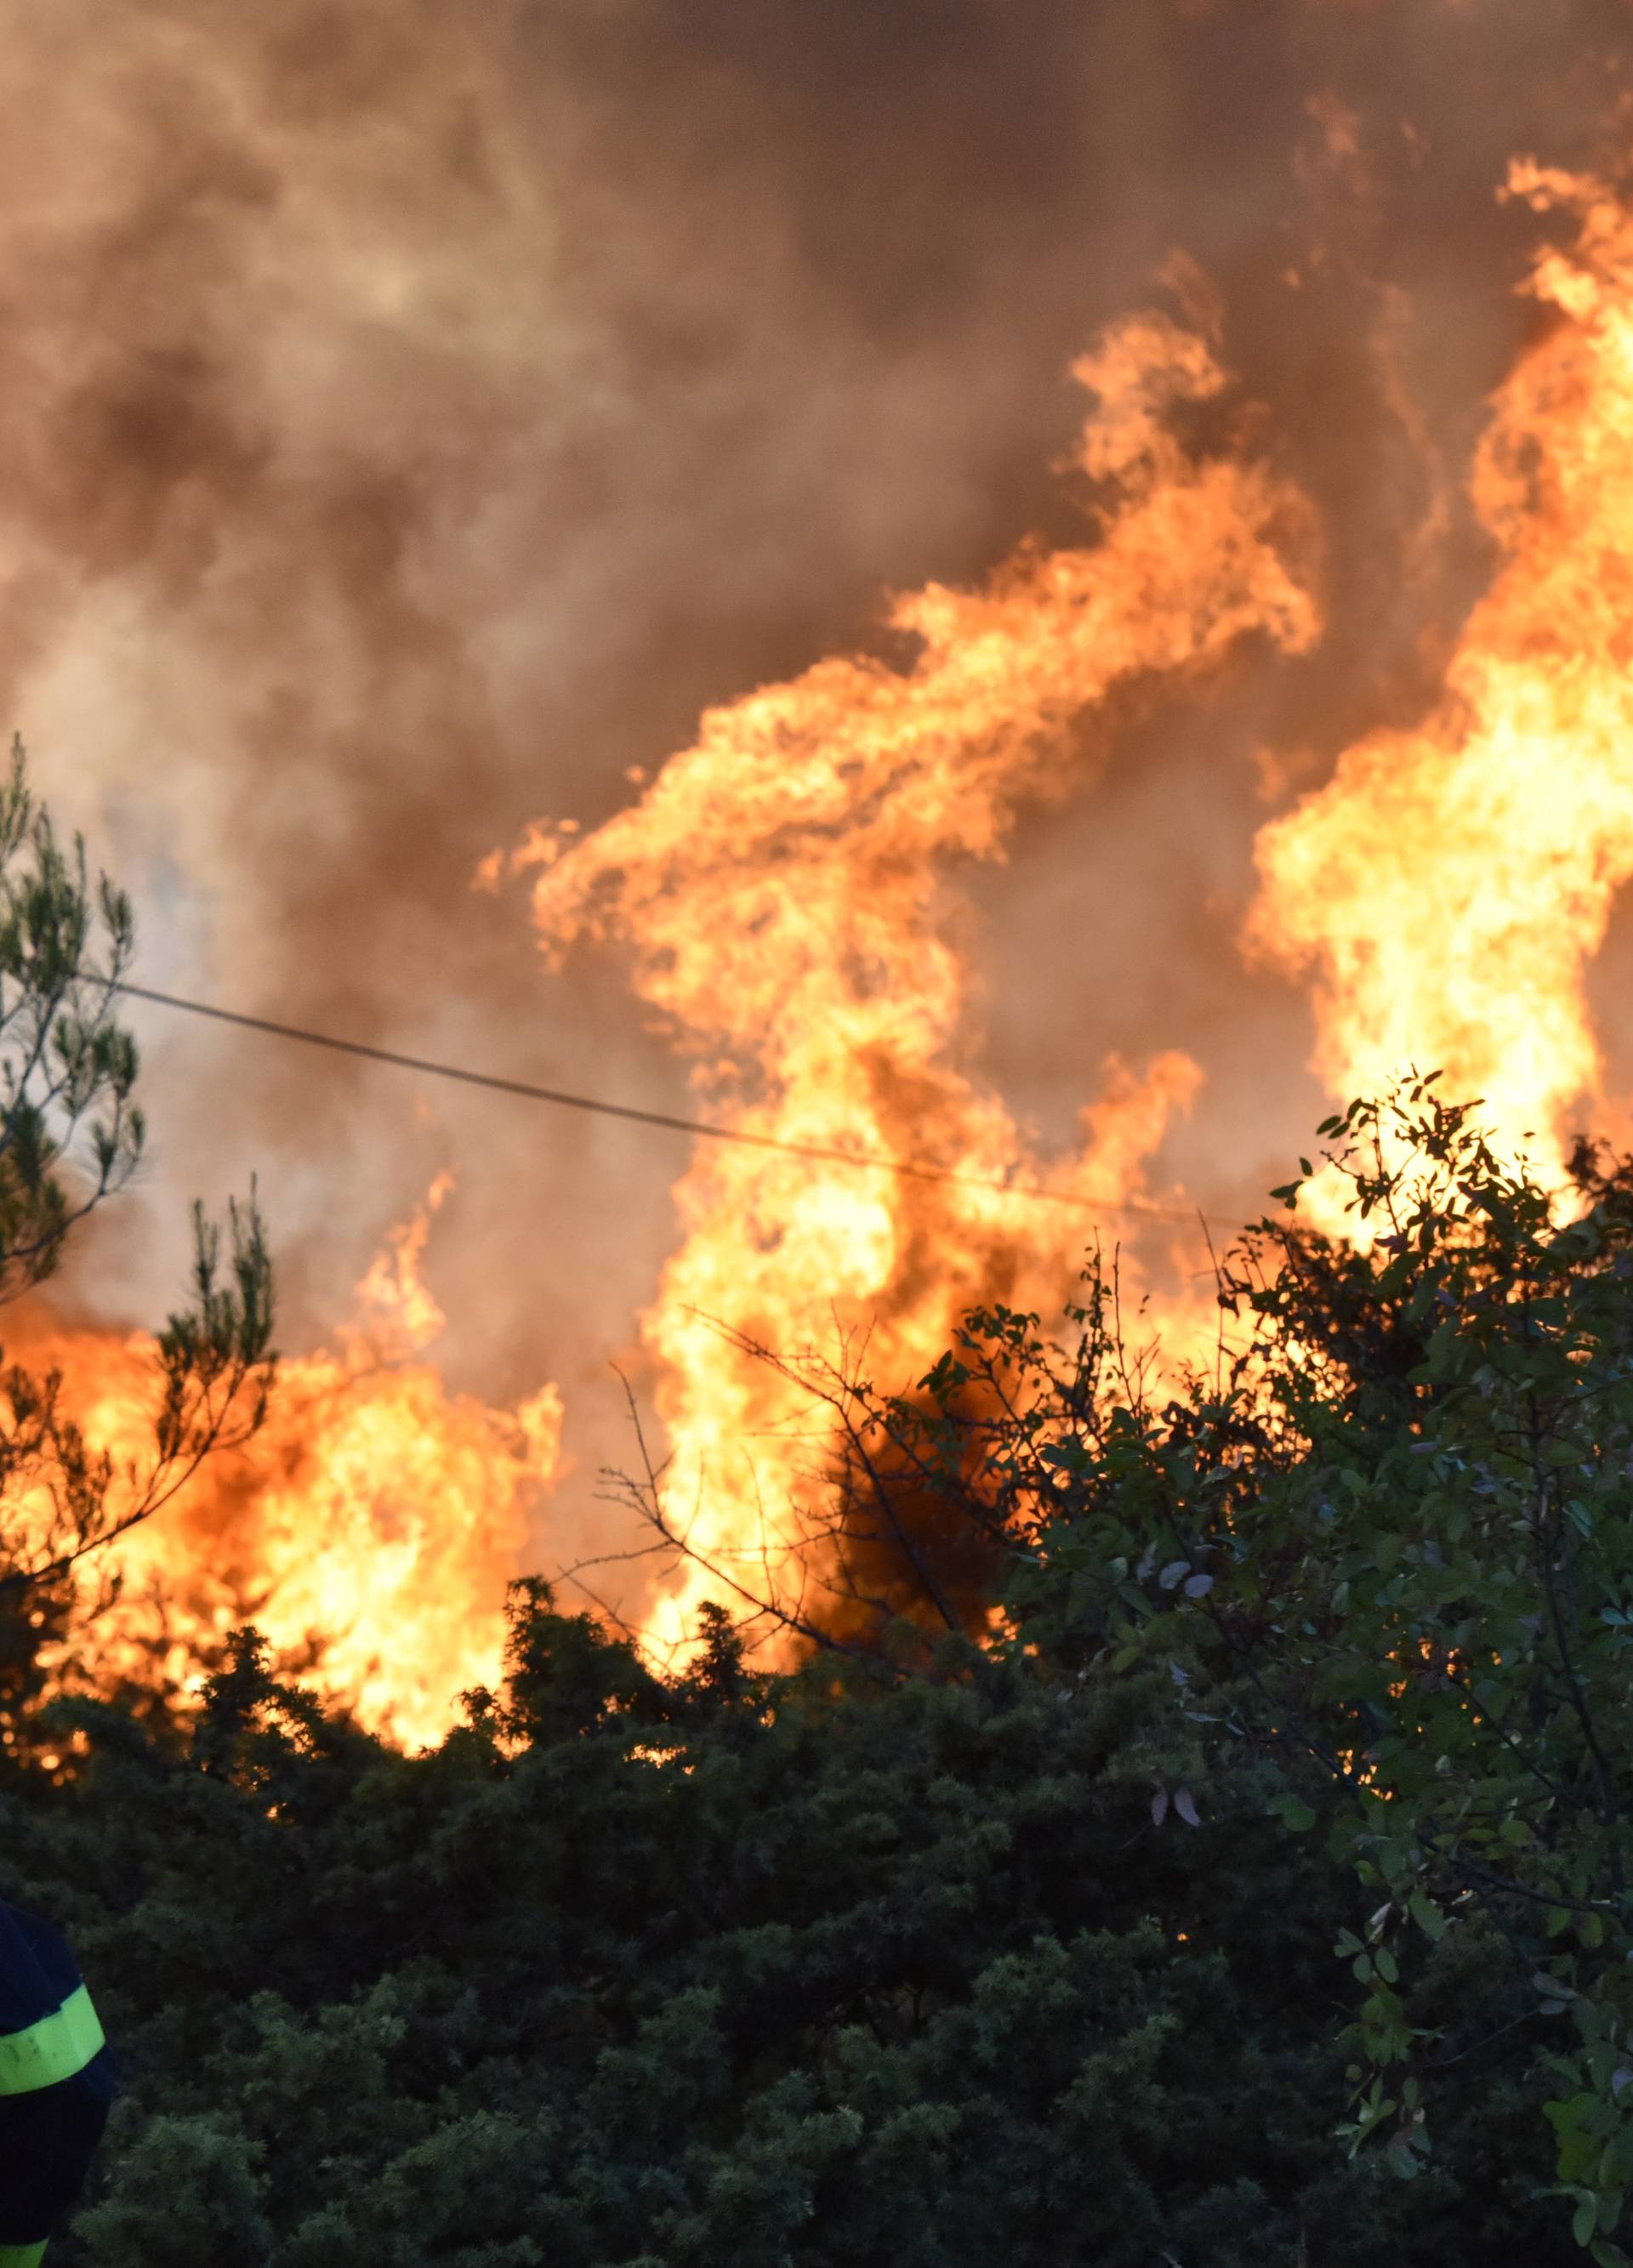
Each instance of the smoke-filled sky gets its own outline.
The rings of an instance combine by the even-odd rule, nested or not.
[[[1108,1051],[1187,1050],[1207,1083],[1153,1177],[1228,1216],[1254,1204],[1323,1109],[1304,992],[1238,953],[1256,831],[1371,728],[1414,721],[1492,563],[1464,489],[1490,395],[1547,317],[1516,288],[1555,221],[1496,195],[1511,160],[1619,170],[1633,25],[1616,0],[704,0],[295,1],[267,11],[209,0],[9,0],[0,48],[0,680],[45,794],[137,895],[145,982],[365,1041],[671,1111],[693,1108],[685,1072],[610,948],[542,965],[521,887],[471,888],[478,861],[542,818],[599,826],[696,734],[698,713],[841,651],[898,654],[883,615],[888,590],[978,583],[1022,541],[1082,542],[1083,481],[1057,470],[1084,417],[1068,366],[1110,320],[1150,305],[1217,323],[1229,399],[1205,406],[1312,501],[1324,637],[1303,659],[1252,644],[1216,685],[1127,687],[1092,725],[1093,787],[1018,822],[1006,864],[973,874],[965,929],[985,1009],[970,1061],[1046,1140],[1066,1138]],[[676,1138],[453,1088],[142,1008],[154,1159],[143,1189],[88,1236],[63,1291],[100,1320],[156,1322],[180,1282],[188,1198],[218,1201],[257,1171],[280,1262],[285,1345],[321,1340],[385,1236],[445,1165],[456,1177],[428,1249],[449,1381],[499,1402],[557,1379],[566,1399],[569,1528],[620,1427],[611,1377],[677,1234],[669,1191],[687,1157]]]

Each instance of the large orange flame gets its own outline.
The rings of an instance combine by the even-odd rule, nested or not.
[[[1317,1068],[1338,1097],[1378,1091],[1409,1062],[1445,1070],[1448,1092],[1485,1098],[1485,1117],[1504,1146],[1559,1179],[1570,1115],[1585,1102],[1603,1105],[1603,1061],[1585,998],[1585,968],[1604,938],[1614,894],[1633,870],[1633,216],[1595,181],[1522,164],[1512,167],[1506,194],[1578,217],[1575,245],[1538,257],[1526,287],[1556,318],[1504,385],[1474,468],[1474,502],[1501,549],[1500,571],[1463,628],[1438,709],[1418,731],[1378,733],[1345,752],[1327,785],[1264,829],[1257,849],[1263,885],[1249,925],[1251,948],[1316,975]],[[1334,1190],[1321,1189],[1312,1211],[1334,1219]]]
[[[1022,803],[1067,796],[1091,768],[1077,722],[1131,679],[1199,676],[1252,633],[1293,655],[1314,644],[1319,610],[1294,565],[1304,519],[1298,495],[1256,462],[1183,446],[1175,414],[1220,399],[1226,382],[1210,338],[1154,315],[1116,327],[1075,369],[1096,401],[1072,460],[1096,492],[1093,540],[1076,550],[1023,549],[979,591],[931,585],[892,605],[902,662],[839,657],[712,712],[635,806],[589,836],[542,821],[510,862],[535,873],[533,917],[550,959],[597,937],[629,946],[638,989],[694,1063],[700,1108],[743,1134],[878,1160],[935,1160],[954,1178],[918,1181],[750,1146],[702,1145],[675,1192],[683,1233],[642,1324],[670,1450],[662,1503],[702,1559],[673,1580],[652,1621],[660,1646],[684,1646],[704,1596],[777,1583],[785,1508],[806,1484],[805,1404],[795,1385],[713,1323],[787,1356],[866,1341],[868,1371],[886,1388],[912,1381],[974,1299],[1051,1307],[1064,1288],[1061,1257],[1149,1188],[1165,1125],[1199,1091],[1198,1066],[1172,1050],[1106,1066],[1072,1155],[1040,1159],[976,1071],[960,866],[1001,858]],[[1262,829],[1248,950],[1315,979],[1319,1070],[1337,1097],[1383,1088],[1408,1063],[1444,1068],[1451,1092],[1482,1093],[1498,1139],[1558,1175],[1572,1110],[1608,1103],[1584,982],[1633,853],[1633,217],[1595,180],[1518,165],[1507,194],[1575,219],[1573,241],[1537,258],[1527,287],[1553,318],[1497,396],[1472,485],[1500,563],[1452,654],[1443,701],[1418,729],[1375,733],[1344,753],[1328,784]],[[422,1353],[439,1320],[417,1273],[438,1189],[363,1285],[364,1319],[329,1351],[288,1363],[270,1429],[244,1460],[126,1548],[132,1576],[162,1568],[199,1631],[218,1632],[249,1603],[281,1649],[328,1635],[321,1680],[404,1738],[433,1736],[456,1689],[497,1674],[503,1580],[521,1564],[528,1498],[556,1459],[560,1409],[551,1388],[510,1413],[448,1395]],[[135,1430],[142,1342],[63,1346],[93,1433],[119,1444]],[[1019,1179],[1082,1207],[1067,1215],[1005,1185]],[[1340,1225],[1333,1190],[1318,1187],[1312,1215]],[[1196,1319],[1180,1305],[1164,1321],[1180,1337]]]
[[[449,1392],[424,1353],[444,1322],[418,1270],[432,1215],[452,1183],[445,1174],[359,1285],[358,1320],[337,1334],[337,1347],[283,1363],[266,1426],[245,1451],[210,1462],[170,1506],[110,1546],[132,1601],[78,1638],[92,1675],[137,1668],[150,1617],[141,1602],[159,1578],[171,1641],[154,1667],[186,1685],[197,1683],[187,1642],[215,1638],[250,1614],[273,1646],[323,1697],[351,1705],[364,1723],[404,1743],[434,1741],[447,1728],[461,1689],[498,1683],[502,1656],[504,1586],[522,1563],[531,1508],[557,1464],[561,1410],[552,1385],[506,1412]],[[151,1340],[76,1331],[30,1350],[31,1359],[61,1364],[70,1402],[94,1446],[140,1458],[151,1399]]]
[[[980,592],[931,585],[894,602],[890,626],[917,648],[907,666],[839,658],[705,716],[697,745],[673,757],[638,805],[585,839],[541,823],[515,859],[539,865],[533,913],[551,958],[587,934],[632,940],[638,988],[700,1062],[696,1082],[712,1108],[743,1131],[876,1156],[934,1160],[972,1180],[1040,1179],[1062,1195],[1113,1207],[1141,1189],[1142,1163],[1200,1079],[1188,1059],[1162,1052],[1140,1073],[1113,1063],[1076,1156],[1033,1161],[1002,1102],[959,1067],[969,1012],[966,965],[948,931],[958,859],[998,859],[1022,798],[1063,795],[1083,774],[1068,728],[1134,673],[1197,673],[1252,631],[1297,652],[1316,636],[1315,609],[1277,544],[1299,519],[1297,497],[1256,465],[1189,454],[1171,430],[1174,409],[1220,395],[1226,380],[1208,340],[1154,314],[1119,325],[1075,370],[1096,400],[1074,460],[1101,491],[1095,543],[1079,550],[1023,551]],[[676,1192],[685,1233],[643,1326],[659,1367],[657,1403],[673,1451],[668,1506],[698,1552],[728,1577],[776,1550],[778,1511],[800,1487],[799,1395],[710,1327],[715,1318],[787,1357],[866,1328],[870,1373],[895,1387],[927,1365],[972,1300],[1059,1296],[1058,1256],[1090,1233],[996,1189],[908,1182],[744,1148],[709,1145]],[[699,1599],[721,1588],[709,1568],[695,1566],[662,1604],[655,1634],[682,1643]]]

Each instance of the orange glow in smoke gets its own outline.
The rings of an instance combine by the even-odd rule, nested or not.
[[[1308,578],[1310,508],[1253,457],[1191,449],[1175,426],[1227,388],[1213,338],[1153,314],[1115,327],[1075,370],[1093,401],[1074,457],[1096,500],[1082,549],[1024,549],[978,591],[930,585],[892,603],[902,662],[839,657],[713,711],[626,810],[591,834],[542,820],[510,858],[484,860],[478,880],[527,869],[538,939],[550,964],[602,938],[630,950],[636,988],[693,1064],[700,1109],[749,1133],[875,1157],[933,1160],[967,1180],[931,1184],[723,1143],[701,1145],[674,1191],[682,1233],[641,1324],[669,1447],[666,1511],[710,1565],[674,1574],[648,1621],[660,1647],[685,1644],[701,1600],[777,1572],[785,1507],[808,1483],[807,1414],[798,1392],[711,1327],[713,1318],[789,1357],[867,1332],[867,1371],[883,1391],[912,1384],[978,1298],[1056,1311],[1097,1208],[1153,1195],[1151,1161],[1175,1113],[1208,1108],[1197,1066],[1156,1034],[1143,1062],[1108,1061],[1069,1155],[1035,1156],[1001,1098],[969,1071],[973,1001],[960,871],[1002,858],[1020,806],[1081,795],[1093,778],[1080,724],[1130,680],[1219,672],[1245,637],[1292,657],[1313,651],[1322,628]],[[1473,495],[1499,562],[1448,663],[1443,699],[1418,728],[1373,733],[1343,753],[1328,783],[1264,826],[1246,951],[1313,983],[1317,1068],[1336,1102],[1384,1087],[1408,1063],[1443,1068],[1448,1094],[1482,1094],[1497,1139],[1557,1174],[1574,1113],[1616,1120],[1583,984],[1633,855],[1633,218],[1595,182],[1517,165],[1506,192],[1575,233],[1536,260],[1526,289],[1555,318],[1501,388],[1474,468]],[[329,1351],[287,1362],[266,1435],[124,1549],[132,1582],[162,1570],[196,1629],[219,1632],[248,1604],[281,1649],[328,1634],[319,1682],[408,1739],[435,1736],[457,1688],[497,1675],[504,1580],[526,1564],[528,1506],[555,1466],[561,1410],[552,1388],[511,1412],[448,1395],[423,1352],[440,1322],[418,1271],[440,1184],[360,1286],[361,1316]],[[96,1437],[119,1444],[136,1426],[143,1343],[67,1338],[57,1350]],[[1004,1193],[1007,1176],[1087,1201],[1077,1215]],[[1162,1318],[1177,1344],[1210,1317],[1204,1292]],[[1339,1222],[1329,1185],[1307,1198],[1313,1218]],[[1184,1233],[1146,1231],[1135,1264]]]

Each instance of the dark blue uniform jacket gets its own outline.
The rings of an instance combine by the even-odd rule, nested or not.
[[[115,2082],[115,2063],[105,2043],[78,2070],[59,2080],[18,2092],[0,2092],[0,2246],[26,2246],[43,2241],[80,2191],[107,2116]],[[18,2036],[61,2008],[83,1982],[66,1940],[51,1925],[0,1902],[0,2051],[9,2036]]]

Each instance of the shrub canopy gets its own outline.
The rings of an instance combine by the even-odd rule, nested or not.
[[[277,1677],[253,1629],[235,1633],[192,1719],[110,1698],[33,1702],[0,1802],[4,1893],[68,1930],[123,2064],[124,2087],[92,2194],[59,2256],[134,2268],[1506,2268],[1511,2260],[1612,2262],[1629,2174],[1627,1651],[1633,1593],[1633,1170],[1583,1151],[1570,1207],[1489,1155],[1469,1117],[1421,1083],[1325,1130],[1372,1241],[1324,1241],[1289,1216],[1250,1232],[1222,1271],[1227,1338],[1215,1368],[1158,1389],[1120,1337],[1114,1284],[1092,1267],[1060,1343],[1031,1316],[979,1310],[910,1396],[839,1381],[835,1470],[871,1476],[843,1498],[861,1565],[894,1565],[869,1630],[855,1588],[797,1669],[762,1672],[718,1609],[691,1669],[665,1677],[536,1579],[512,1587],[506,1676],[435,1749],[405,1756]],[[913,1582],[925,1538],[948,1537],[992,1582],[978,1615]]]

